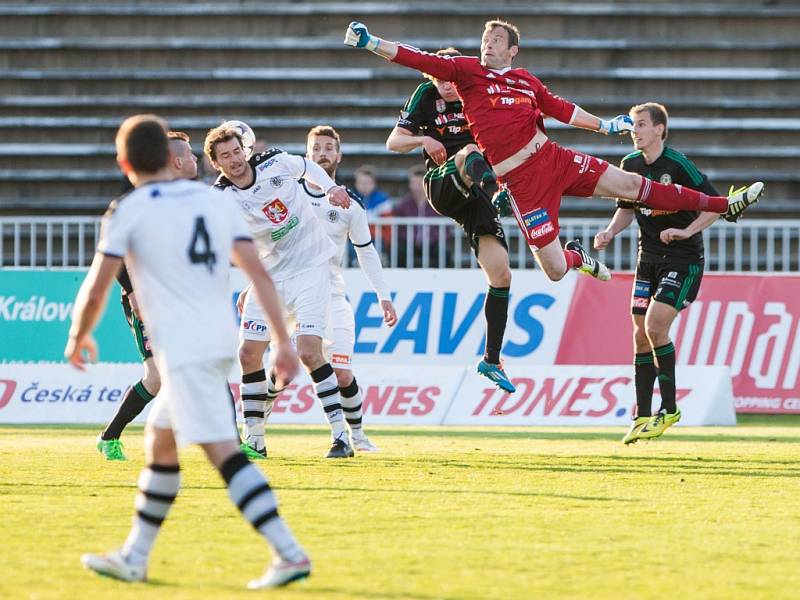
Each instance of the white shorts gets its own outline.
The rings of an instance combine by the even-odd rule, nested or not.
[[[234,409],[227,379],[235,360],[231,359],[216,359],[179,366],[175,369],[165,371],[162,375],[162,385],[147,419],[147,424],[153,427],[172,430],[179,448],[192,444],[200,444],[227,441],[235,441],[239,438],[236,426]]]
[[[353,309],[344,295],[336,295],[331,298],[330,317],[324,347],[326,357],[334,368],[351,370],[355,338],[355,323]]]
[[[295,335],[313,335],[324,339],[327,324],[330,299],[330,265],[325,263],[298,275],[275,283],[278,295],[283,302],[287,319],[295,322]],[[255,294],[251,289],[245,300],[239,332],[239,339],[266,342],[270,341],[271,337],[264,314]]]

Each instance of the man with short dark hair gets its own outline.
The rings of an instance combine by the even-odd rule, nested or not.
[[[505,391],[513,394],[515,387],[506,374],[500,355],[507,321],[511,275],[505,233],[490,199],[498,190],[494,173],[477,146],[464,115],[462,103],[452,84],[429,76],[427,81],[419,85],[403,107],[396,125],[386,141],[387,148],[396,152],[408,152],[422,146],[427,171],[424,175],[424,190],[427,201],[436,212],[453,220],[461,226],[489,284],[484,307],[486,330],[484,355],[477,365],[477,372]],[[460,52],[452,47],[437,51],[438,56],[461,56]]]
[[[704,268],[704,246],[701,232],[716,221],[720,215],[710,212],[657,210],[619,199],[617,210],[608,226],[595,236],[594,247],[599,250],[604,248],[635,219],[639,226],[639,252],[632,292],[631,307],[635,356],[635,383],[637,410],[629,429],[622,441],[627,445],[641,439],[658,437],[670,426],[680,420],[681,414],[676,402],[675,349],[669,335],[670,327],[680,311],[688,307],[698,294]],[[714,196],[718,195],[717,190],[686,156],[664,144],[667,137],[668,117],[666,109],[662,105],[652,102],[632,107],[629,113],[635,125],[631,135],[635,150],[622,159],[621,168],[662,184],[678,184]],[[651,415],[654,382],[657,378],[661,393],[661,405],[656,415]]]
[[[223,202],[203,184],[175,179],[167,166],[168,143],[166,122],[152,115],[139,115],[125,120],[116,137],[117,161],[136,189],[121,202],[113,201],[104,218],[97,252],[76,299],[65,356],[76,367],[84,370],[86,357],[96,360],[97,348],[90,334],[101,317],[112,281],[127,256],[143,317],[149,325],[155,359],[162,377],[162,388],[149,415],[145,435],[145,466],[139,478],[133,526],[122,548],[106,555],[85,554],[80,558],[84,566],[100,574],[127,581],[145,581],[150,552],[180,488],[178,448],[198,443],[224,479],[231,500],[274,550],[275,559],[264,575],[248,584],[251,589],[281,586],[310,575],[310,561],[277,511],[277,500],[263,475],[240,451],[227,379],[235,359],[235,325],[228,292],[230,263],[234,261],[253,279],[253,289],[273,328],[275,372],[282,381],[294,377],[299,364],[283,322],[283,316],[274,286],[259,260],[248,230],[234,203]]]
[[[608,165],[606,161],[562,147],[548,139],[542,118],[548,115],[573,126],[608,134],[620,134],[632,129],[631,118],[625,114],[606,121],[553,94],[531,72],[510,66],[519,51],[519,32],[513,25],[500,21],[488,21],[482,34],[480,58],[461,56],[436,56],[399,43],[391,42],[371,35],[362,23],[352,22],[346,31],[345,44],[366,49],[393,62],[416,69],[442,81],[451,81],[464,104],[464,112],[475,139],[508,194],[508,200],[518,225],[541,268],[552,281],[561,280],[571,267],[604,281],[611,278],[607,267],[589,255],[577,241],[569,241],[562,250],[558,240],[558,216],[562,195],[618,197],[661,210],[698,210],[724,213],[727,220],[734,220],[761,197],[764,185],[758,182],[728,198],[713,196],[678,186],[661,184]]]
[[[131,280],[124,263],[116,279],[122,288],[121,301],[125,317],[133,334],[136,345],[144,366],[144,377],[128,389],[111,421],[97,439],[96,446],[98,450],[108,461],[126,461],[123,445],[120,438],[123,431],[144,409],[147,404],[158,394],[161,385],[159,373],[152,356],[149,339],[144,323],[140,319],[136,298]],[[189,136],[185,132],[169,131],[167,135],[169,152],[168,168],[175,179],[195,179],[197,175],[197,160],[191,149]]]

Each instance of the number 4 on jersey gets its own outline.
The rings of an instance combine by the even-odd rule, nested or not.
[[[200,263],[205,264],[211,274],[216,262],[216,254],[211,248],[210,238],[206,228],[204,219],[201,215],[195,218],[195,227],[191,242],[188,251],[188,255],[191,263],[195,264]]]

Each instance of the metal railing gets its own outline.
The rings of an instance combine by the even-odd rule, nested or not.
[[[0,217],[0,268],[47,268],[52,269],[86,267],[90,264],[99,237],[100,217],[64,217]],[[706,252],[706,271],[788,272],[800,272],[800,220],[746,220],[734,225],[719,221],[703,233]],[[383,257],[385,267],[416,268],[430,267],[463,269],[477,267],[477,261],[461,229],[450,220],[441,218],[381,217],[372,219],[371,223],[376,247]],[[607,249],[596,253],[613,271],[633,270],[636,264],[637,230],[635,223],[619,235]],[[588,249],[595,234],[607,225],[609,219],[587,218],[565,218],[560,221],[562,241],[579,237]],[[514,220],[505,218],[504,223],[512,268],[535,268],[534,260]],[[357,266],[354,252],[345,254],[345,266]]]

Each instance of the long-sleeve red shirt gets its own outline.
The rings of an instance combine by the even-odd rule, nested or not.
[[[497,164],[514,154],[533,138],[538,129],[544,132],[543,114],[568,124],[573,116],[576,106],[572,103],[552,94],[540,80],[523,68],[510,68],[506,70],[491,70],[481,65],[479,58],[463,56],[450,57],[430,54],[409,46],[398,44],[398,52],[393,62],[419,70],[441,80],[452,82],[463,103],[464,113],[478,146],[492,164]]]

